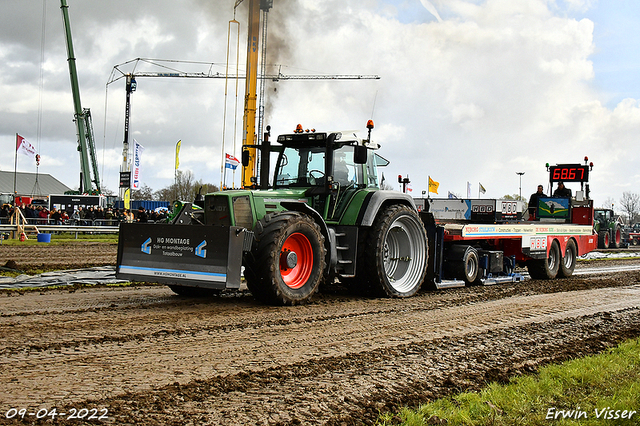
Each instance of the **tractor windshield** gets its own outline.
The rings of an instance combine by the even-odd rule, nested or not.
[[[325,147],[306,147],[285,147],[278,160],[276,171],[275,187],[290,187],[323,186],[325,182]],[[343,188],[366,186],[364,171],[362,166],[354,162],[354,149],[349,144],[335,147],[333,154],[333,180]]]
[[[274,187],[302,187],[320,185],[324,185],[324,165],[325,151],[323,147],[301,147],[297,148],[285,147],[278,160]]]

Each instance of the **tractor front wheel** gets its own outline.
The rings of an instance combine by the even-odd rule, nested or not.
[[[413,295],[418,291],[424,280],[427,269],[427,235],[420,219],[414,210],[404,205],[393,205],[380,212],[368,236],[365,255],[365,274],[370,285],[375,294],[382,297],[408,297]]]
[[[609,236],[609,231],[607,230],[603,230],[598,233],[598,248],[600,249],[604,249],[609,248],[610,239]]]
[[[610,242],[611,248],[615,248],[617,249],[621,247],[622,243],[622,230],[620,226],[616,225],[614,232],[613,239],[614,240]]]
[[[291,305],[306,303],[318,289],[326,264],[326,250],[324,246],[324,238],[318,225],[307,215],[297,212],[286,212],[264,216],[256,229],[256,239],[257,243],[252,260],[245,263],[245,276],[248,288],[257,300],[270,304]]]

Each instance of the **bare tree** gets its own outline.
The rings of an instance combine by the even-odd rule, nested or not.
[[[209,192],[214,192],[218,190],[216,185],[204,183],[202,180],[194,181],[193,174],[190,170],[184,171],[179,170],[176,177],[176,181],[171,185],[155,192],[156,199],[166,201],[173,201],[177,200],[188,201],[193,201],[200,190],[203,195]]]
[[[628,192],[623,192],[622,197],[620,200],[620,204],[622,211],[627,215],[630,225],[638,221],[640,214],[640,196],[639,194],[626,191]]]
[[[614,204],[615,206],[615,201],[613,198],[609,197],[607,197],[604,202],[605,203],[601,204],[600,208],[609,209],[613,209]]]
[[[133,200],[154,200],[153,194],[153,190],[147,185],[143,183],[140,189],[134,190],[132,188],[130,198]]]

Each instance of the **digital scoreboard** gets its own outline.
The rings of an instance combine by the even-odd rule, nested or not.
[[[561,181],[566,182],[588,182],[589,167],[588,165],[572,164],[561,165],[549,166],[550,182],[557,182]]]

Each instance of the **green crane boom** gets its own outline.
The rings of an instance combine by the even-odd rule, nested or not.
[[[73,46],[68,10],[68,6],[66,0],[61,0],[61,8],[66,39],[70,77],[74,106],[74,119],[77,131],[78,149],[80,154],[81,175],[79,193],[101,193],[100,182],[96,158],[93,131],[90,110],[82,108],[81,104],[75,57]],[[93,170],[93,180],[91,176],[91,170]],[[92,169],[90,169],[89,162],[91,161]]]

